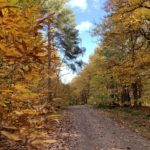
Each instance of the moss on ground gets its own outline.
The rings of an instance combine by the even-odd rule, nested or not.
[[[105,105],[101,104],[97,106],[95,106],[95,107],[106,113],[108,115],[112,117],[116,120],[126,125],[132,129],[137,132],[141,135],[150,139],[150,108],[146,107],[142,107],[137,109],[133,108],[123,107],[112,107]]]

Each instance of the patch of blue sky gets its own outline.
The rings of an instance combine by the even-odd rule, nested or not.
[[[104,8],[104,3],[107,1],[105,0],[71,0],[69,3],[69,7],[72,8],[73,11],[76,17],[76,19],[77,29],[79,30],[81,41],[81,45],[86,48],[86,52],[83,58],[83,61],[88,62],[89,60],[90,55],[92,55],[93,54],[96,47],[98,45],[96,37],[92,37],[90,32],[94,26],[95,22],[101,22],[104,17],[106,14],[103,8]]]
[[[87,63],[89,62],[89,57],[94,54],[94,51],[98,44],[97,39],[96,37],[92,37],[90,32],[94,26],[95,22],[97,23],[102,22],[103,19],[106,14],[106,13],[104,10],[104,5],[106,1],[107,0],[70,0],[69,4],[68,2],[68,7],[69,7],[73,10],[74,14],[75,14],[77,27],[75,27],[79,30],[79,34],[81,39],[81,46],[86,48],[86,52],[83,56],[83,61]],[[66,74],[62,79],[63,82],[66,83],[70,82],[76,75],[69,70],[70,69],[64,68],[62,72],[62,74]]]

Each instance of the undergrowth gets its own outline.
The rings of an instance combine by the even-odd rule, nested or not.
[[[131,129],[135,131],[141,135],[149,139],[150,139],[150,131],[149,133],[150,125],[150,108],[146,107],[137,108],[127,107],[113,107],[108,105],[102,104],[100,104],[96,106],[93,106],[98,109],[99,109],[115,119],[116,120],[131,128]]]

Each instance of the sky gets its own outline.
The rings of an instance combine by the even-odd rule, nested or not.
[[[79,45],[86,48],[86,51],[82,59],[84,62],[88,63],[89,59],[89,57],[93,54],[95,49],[98,44],[96,38],[92,37],[90,33],[90,32],[94,26],[94,23],[97,22],[101,22],[103,18],[106,14],[103,8],[106,0],[72,0],[68,3],[68,7],[70,7],[73,11],[75,15],[76,21],[76,29],[80,30],[79,31],[79,35],[81,39],[81,44]],[[64,67],[62,70],[63,70],[61,73],[62,77],[61,78],[63,82],[63,83],[67,83],[71,81],[76,75],[76,74],[71,72],[69,69]],[[64,74],[66,75],[63,75]]]

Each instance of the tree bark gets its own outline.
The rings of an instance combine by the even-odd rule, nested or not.
[[[129,88],[127,86],[123,86],[122,88],[121,97],[122,102],[124,106],[128,105],[127,106],[131,105],[131,100]]]
[[[136,107],[140,104],[138,102],[140,101],[137,101],[141,98],[142,94],[142,87],[141,80],[139,79],[137,80],[133,83],[132,84],[132,89],[134,101],[134,106]]]
[[[52,101],[52,97],[51,84],[51,53],[52,45],[51,40],[51,36],[50,32],[51,28],[50,20],[48,20],[48,102]]]

